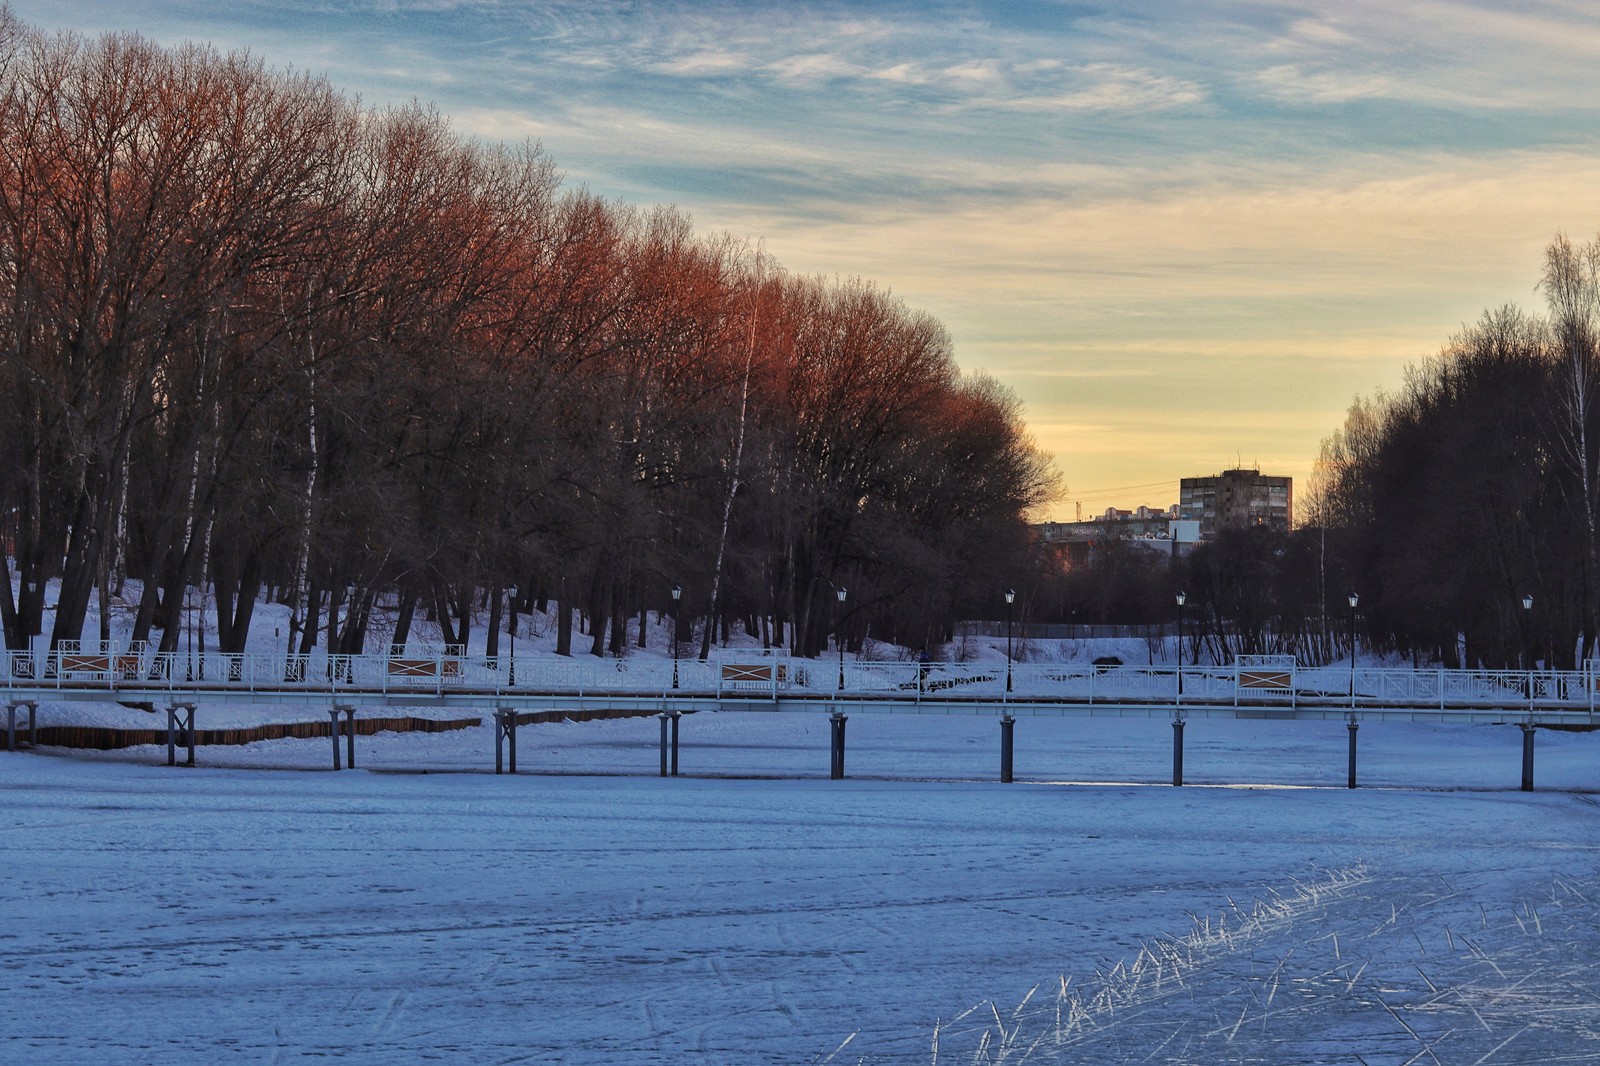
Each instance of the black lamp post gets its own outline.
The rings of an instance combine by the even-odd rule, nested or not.
[[[357,586],[352,582],[347,585],[346,592],[344,628],[342,633],[338,634],[340,654],[344,657],[340,663],[341,679],[347,682],[353,682],[354,665],[349,656],[343,649],[353,647],[353,631],[356,614],[355,598],[357,593]],[[330,656],[335,650],[330,640]]]
[[[518,586],[514,585],[509,587],[507,591],[509,599],[510,615],[509,635],[510,639],[510,661],[508,671],[508,684],[514,686],[516,682],[515,673],[515,643],[517,632],[517,606]]]
[[[1522,647],[1521,652],[1522,668],[1526,670],[1530,669],[1527,650],[1531,628],[1529,621],[1531,617],[1531,609],[1533,605],[1533,597],[1529,594],[1524,594],[1522,598],[1522,605],[1524,609],[1524,617]]]
[[[191,586],[186,585],[184,590],[186,614],[188,615],[187,637],[188,649],[188,658],[186,680],[190,682],[194,681],[194,606]]]
[[[1178,692],[1181,697],[1183,690],[1183,679],[1182,675],[1184,634],[1183,625],[1183,608],[1186,602],[1186,592],[1180,591],[1175,594],[1175,600],[1177,608],[1178,632],[1178,671],[1177,682]]]
[[[1005,589],[1004,597],[1007,605],[1007,646],[1006,655],[1007,659],[1006,690],[1009,694],[1012,690],[1012,671],[1013,653],[1012,630],[1012,606],[1016,595],[1014,589]]]
[[[1359,601],[1359,594],[1351,592],[1348,597],[1348,602],[1350,609],[1350,632],[1352,661],[1351,670],[1351,695],[1353,701],[1356,694],[1357,637],[1356,620],[1356,611]]]
[[[205,654],[204,605],[206,584],[202,583],[197,592],[197,600],[196,611],[198,626],[198,637],[197,676],[200,681],[205,681]]]
[[[671,596],[673,603],[671,644],[672,642],[673,662],[672,688],[676,690],[679,686],[679,659],[678,636],[679,612],[678,606],[682,593],[682,587],[676,584],[671,588]]]
[[[847,589],[841,586],[835,589],[840,606],[838,619],[836,621],[836,642],[838,646],[839,665],[838,682],[838,690],[842,692],[844,685],[844,652],[842,628],[843,606],[847,597]]]

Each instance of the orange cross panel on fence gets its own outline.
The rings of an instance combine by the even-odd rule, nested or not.
[[[107,672],[110,668],[110,656],[99,655],[63,654],[60,659],[60,670],[68,672]]]
[[[772,664],[739,665],[735,664],[723,664],[721,668],[722,680],[726,682],[769,682],[773,679]]]
[[[429,677],[437,676],[439,672],[439,664],[437,660],[427,659],[389,659],[388,664],[388,673],[393,676],[406,676]]]
[[[1278,691],[1287,691],[1291,686],[1292,674],[1286,671],[1247,670],[1239,673],[1239,687],[1245,689],[1254,689]]]

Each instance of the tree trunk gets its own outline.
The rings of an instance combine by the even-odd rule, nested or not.
[[[557,622],[557,635],[556,654],[570,657],[572,653],[572,611],[569,604],[562,600],[555,600],[555,607]]]

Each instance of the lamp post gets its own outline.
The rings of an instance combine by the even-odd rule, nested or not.
[[[1006,654],[1007,660],[1006,683],[1006,690],[1009,694],[1012,690],[1012,669],[1013,653],[1012,630],[1012,609],[1016,594],[1014,589],[1008,588],[1004,594],[1005,601],[1007,605],[1007,639]]]
[[[1177,683],[1178,693],[1181,697],[1183,690],[1183,679],[1182,675],[1184,630],[1183,629],[1183,609],[1186,602],[1186,592],[1180,590],[1175,596],[1175,601],[1177,609],[1178,631],[1178,645],[1177,649],[1178,657]]]
[[[198,624],[198,637],[197,676],[200,681],[205,681],[205,652],[206,654],[204,623],[205,590],[207,586],[203,581],[197,591],[197,599],[196,612]]]
[[[847,597],[847,589],[841,586],[835,588],[839,606],[839,613],[836,623],[836,642],[838,646],[839,665],[838,682],[838,690],[842,692],[844,685],[844,652],[842,628],[843,606]]]
[[[1531,635],[1531,611],[1533,603],[1533,596],[1525,593],[1522,598],[1522,605],[1524,609],[1522,631],[1521,647],[1519,656],[1522,670],[1530,672],[1524,681],[1528,693],[1530,709],[1534,687],[1531,672],[1531,664],[1528,651]]]
[[[1356,626],[1356,611],[1359,601],[1359,595],[1352,591],[1348,597],[1348,604],[1350,608],[1350,632],[1352,661],[1350,690],[1353,704],[1356,694],[1357,631]]]
[[[357,587],[355,582],[347,583],[345,602],[345,614],[343,631],[337,635],[339,640],[338,649],[334,647],[331,635],[329,649],[330,658],[337,649],[341,657],[339,668],[340,679],[346,682],[353,682],[354,664],[350,657],[352,653],[342,650],[354,647],[353,639],[356,616],[356,601]]]
[[[512,585],[508,589],[510,612],[510,625],[509,629],[510,643],[510,661],[508,671],[508,684],[514,686],[516,682],[515,673],[515,643],[517,632],[517,598],[519,590],[518,586]]]
[[[673,658],[672,689],[679,689],[679,659],[678,636],[679,612],[678,606],[682,593],[681,585],[675,584],[671,590],[671,597],[673,602],[671,639]]]
[[[1524,594],[1522,598],[1522,605],[1524,609],[1523,636],[1521,654],[1523,670],[1531,669],[1528,660],[1527,649],[1531,627],[1529,623],[1533,601],[1531,594]]]
[[[191,586],[186,584],[184,592],[185,599],[184,604],[188,618],[187,633],[188,654],[186,678],[188,682],[194,682],[194,606]]]

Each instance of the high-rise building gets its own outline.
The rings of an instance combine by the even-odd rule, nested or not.
[[[1264,528],[1286,533],[1292,526],[1292,478],[1262,475],[1257,469],[1233,469],[1211,477],[1182,478],[1180,484],[1179,516],[1183,519],[1199,521],[1201,537],[1209,537],[1225,529]]]

